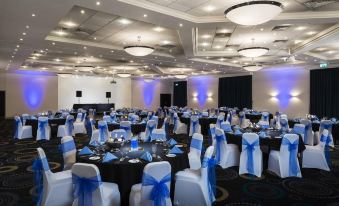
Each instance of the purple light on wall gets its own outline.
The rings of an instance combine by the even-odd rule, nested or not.
[[[142,88],[143,94],[143,98],[144,104],[147,109],[151,108],[153,100],[154,100],[155,90],[155,86],[156,88],[157,81],[155,80],[151,82],[146,82],[142,80],[140,82]]]
[[[196,91],[197,95],[196,97],[200,108],[204,108],[206,104],[208,97],[208,90],[212,80],[213,80],[213,78],[208,76],[198,76],[190,78],[193,88],[192,87],[192,91]]]

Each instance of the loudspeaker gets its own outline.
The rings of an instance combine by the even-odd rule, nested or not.
[[[76,97],[82,97],[82,91],[76,91]]]
[[[106,98],[111,98],[111,92],[106,92]]]

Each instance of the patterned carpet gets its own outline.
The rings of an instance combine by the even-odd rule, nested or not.
[[[288,178],[282,179],[265,171],[260,179],[251,177],[238,175],[238,167],[229,168],[225,169],[217,168],[217,200],[216,205],[248,205],[252,206],[263,205],[282,205],[280,206],[293,205],[297,206],[316,205],[339,206],[339,148],[335,148],[331,153],[332,161],[334,167],[331,172],[322,171],[314,169],[302,169],[303,178]],[[36,142],[32,139],[16,141],[12,140],[13,122],[10,120],[0,120],[0,206],[24,205],[34,205],[33,198],[33,174],[31,170],[32,161],[36,156],[36,148],[40,146],[45,150],[53,172],[61,171],[63,165],[63,160],[58,148],[60,141],[58,138],[53,138],[47,142]],[[75,137],[77,148],[82,148],[90,139],[85,135]],[[180,136],[174,137],[179,141],[183,139]]]

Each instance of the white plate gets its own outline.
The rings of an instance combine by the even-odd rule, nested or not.
[[[139,163],[141,161],[137,159],[131,159],[127,162],[132,163]]]
[[[175,146],[177,147],[182,147],[184,146],[179,144],[177,145]]]
[[[176,157],[176,154],[168,154],[165,156],[170,157]]]
[[[98,156],[93,156],[88,158],[91,160],[99,160],[101,158]]]

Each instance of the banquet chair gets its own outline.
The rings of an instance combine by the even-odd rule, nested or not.
[[[70,170],[73,165],[76,161],[76,148],[74,140],[72,136],[66,136],[61,138],[61,143],[60,148],[62,152],[63,156],[64,164],[64,169],[62,170]]]
[[[289,132],[290,131],[288,123],[288,120],[286,119],[280,119],[280,130],[284,132]]]
[[[22,114],[22,123],[24,127],[26,124],[26,120],[29,119],[30,119],[30,115],[28,114]]]
[[[187,134],[187,125],[181,122],[177,114],[178,113],[174,113],[173,118],[174,127],[173,129],[173,133],[178,134]]]
[[[295,177],[301,177],[301,172],[299,164],[297,155],[298,151],[299,138],[297,134],[285,134],[282,139],[282,142],[280,147],[280,151],[271,150],[269,156],[268,166],[268,170],[276,174],[280,177],[282,178],[294,176]]]
[[[249,121],[250,120],[246,119],[245,112],[241,111],[240,113],[239,111],[239,124],[240,128],[244,128],[243,129],[248,127],[249,125]]]
[[[306,149],[303,151],[302,162],[302,167],[305,168],[315,168],[330,171],[330,169],[327,161],[330,161],[329,156],[326,159],[326,156],[329,151],[327,147],[330,140],[329,137],[329,133],[327,129],[324,129],[322,133],[320,144],[313,146],[306,145]]]
[[[90,127],[89,127],[91,130],[90,135],[91,133],[91,138],[90,143],[92,143],[95,139],[95,141],[98,140],[99,134],[99,132],[97,128],[96,130],[95,124],[95,120],[94,120],[91,118],[90,117],[89,124],[90,122]]]
[[[103,121],[105,121],[107,123],[111,123],[111,116],[107,115],[104,115],[103,117]]]
[[[116,112],[111,112],[110,115],[110,121],[111,123],[115,123],[116,121]]]
[[[174,205],[201,206],[211,206],[215,199],[215,195],[213,191],[213,188],[215,184],[215,180],[208,178],[213,177],[213,173],[215,172],[213,155],[214,147],[210,145],[207,149],[205,153],[201,169],[199,170],[195,170],[187,169],[183,171],[176,172],[176,177],[174,197]]]
[[[206,117],[205,118],[209,117],[209,115],[207,111],[203,111],[205,112],[202,112],[202,117]]]
[[[74,134],[86,134],[86,130],[85,123],[87,114],[85,113],[78,113],[77,116],[76,120],[73,125],[74,125]]]
[[[78,202],[83,202],[83,205],[94,206],[120,206],[120,192],[117,184],[108,182],[102,182],[100,172],[96,165],[92,164],[81,163],[77,163],[73,165],[72,170],[74,190],[74,194],[75,198],[73,202],[73,206],[78,206],[82,205]],[[91,189],[90,191],[84,186],[86,183],[91,185]],[[79,198],[83,197],[83,199]]]
[[[110,136],[109,130],[108,129],[107,122],[103,121],[99,121],[98,124],[98,137],[97,141],[101,143],[103,143],[107,141]]]
[[[36,205],[49,206],[67,206],[71,205],[73,200],[72,191],[73,190],[72,183],[72,175],[71,170],[68,170],[54,173],[50,170],[48,161],[46,157],[45,153],[43,149],[39,147],[37,150],[38,154],[38,158],[33,164],[32,168],[35,174],[35,185],[37,189],[40,183],[39,181],[42,177],[42,190],[40,194],[38,188],[38,200],[41,200],[41,204]]]
[[[301,136],[303,141],[305,142],[304,138],[305,136],[305,125],[301,124],[294,124],[292,131],[292,132]]]
[[[121,138],[126,139],[127,137],[127,132],[123,129],[116,129],[111,132],[111,137],[116,139],[120,139]]]
[[[258,177],[261,177],[262,172],[263,168],[263,163],[262,152],[260,148],[259,141],[259,136],[255,133],[244,133],[242,136],[242,150],[240,155],[240,159],[239,174],[249,174],[254,175]]]
[[[201,127],[199,123],[199,117],[196,115],[192,115],[190,119],[190,127],[189,136],[192,136],[194,132],[195,133],[200,133],[201,135]]]
[[[126,132],[127,133],[126,138],[128,140],[130,140],[132,136],[131,126],[131,122],[129,121],[121,121],[120,124],[120,129],[124,129]]]
[[[152,121],[153,119],[156,123],[156,128],[158,128],[159,119],[158,116],[154,116],[154,114],[151,119]]]
[[[38,126],[36,139],[37,141],[42,140],[50,140],[51,134],[51,129],[48,122],[48,118],[46,117],[38,117]]]
[[[263,128],[269,128],[270,125],[269,120],[269,113],[267,112],[262,112],[262,116],[261,119],[258,124]]]
[[[215,128],[221,128],[221,125],[224,121],[225,116],[224,115],[220,115],[217,117],[217,121],[215,126],[217,127]]]
[[[306,119],[303,119],[299,122],[304,125],[305,125],[305,126],[304,143],[308,145],[313,146],[314,144],[314,132],[312,130],[312,122],[310,120]]]
[[[166,133],[164,129],[154,129],[151,136],[151,141],[155,141],[153,140],[160,141],[165,141],[167,140]]]
[[[149,163],[144,167],[143,174],[142,183],[133,185],[130,192],[129,201],[129,206],[151,206],[158,205],[167,206],[171,206],[172,204],[170,197],[171,170],[171,166],[169,162],[165,161],[160,161],[162,162],[157,162]],[[161,204],[161,201],[164,201],[164,204]]]
[[[72,115],[68,115],[66,118],[66,120],[65,125],[60,125],[58,126],[57,137],[70,136],[74,136],[74,127],[73,123],[74,121],[74,117]]]
[[[154,130],[155,128],[156,130],[156,121],[154,120],[148,120],[147,124],[146,125],[145,132],[141,132],[140,135],[140,136],[143,141],[147,142],[151,141],[152,134]]]
[[[213,144],[215,151],[214,151],[216,158],[216,164],[219,164],[222,168],[226,168],[239,165],[240,153],[237,145],[233,144],[227,144],[227,140],[224,132],[222,129],[216,128],[215,133],[215,137],[213,140]]]
[[[221,125],[220,129],[221,129],[226,132],[232,132],[233,131],[231,125],[228,121],[225,121],[221,123]]]
[[[209,127],[209,133],[212,139],[216,138],[215,137],[215,134],[216,124],[210,124]]]
[[[319,131],[315,132],[315,142],[314,142],[315,144],[319,144],[320,140],[320,137],[322,136],[318,135],[323,133],[321,132],[325,129],[329,130],[328,131],[329,139],[331,140],[329,144],[329,146],[334,147],[334,143],[332,133],[332,124],[333,124],[331,120],[321,120],[319,128]]]
[[[190,152],[188,153],[188,157],[189,161],[190,169],[197,170],[201,168],[201,155],[203,144],[203,135],[198,133],[194,133],[191,140],[190,148]]]
[[[15,122],[15,128],[14,135],[14,139],[19,139],[32,138],[32,126],[28,125],[27,126],[22,124],[21,120],[19,116],[15,116],[14,118]]]

